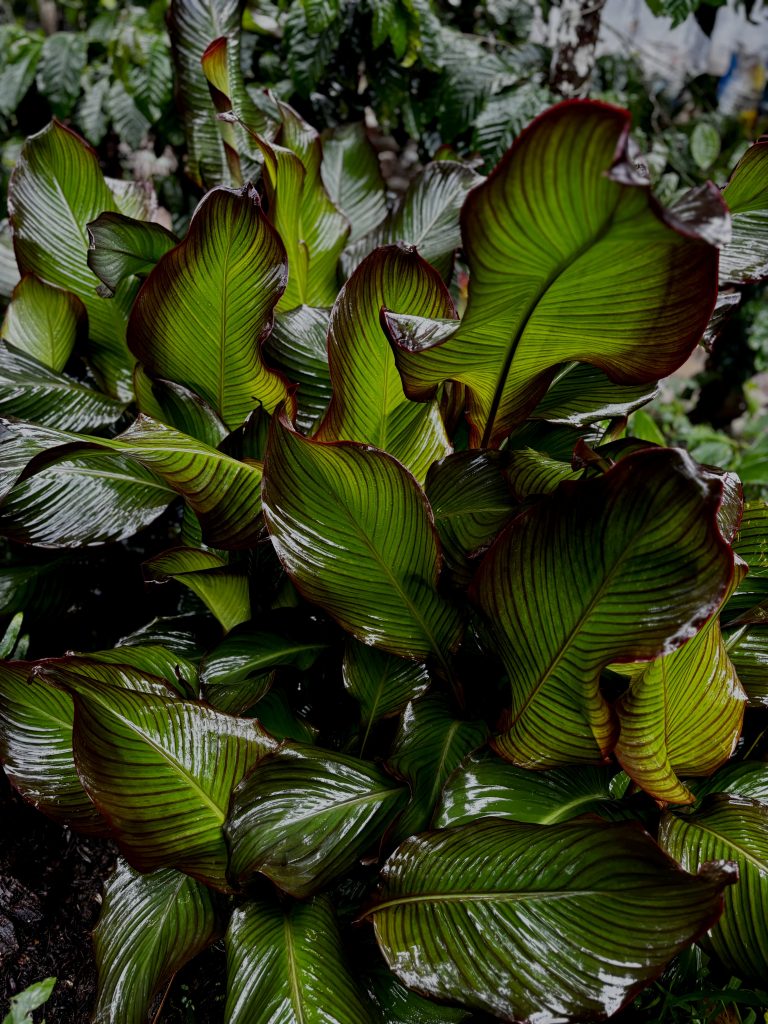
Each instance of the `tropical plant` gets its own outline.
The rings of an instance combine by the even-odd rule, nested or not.
[[[665,210],[628,157],[629,114],[616,106],[579,100],[552,107],[525,129],[488,179],[450,158],[428,165],[393,207],[363,126],[343,126],[323,138],[276,96],[256,101],[243,86],[235,36],[204,40],[202,64],[219,119],[203,106],[188,27],[175,7],[174,54],[183,91],[191,173],[210,186],[182,239],[158,225],[125,189],[105,179],[87,142],[57,121],[26,141],[9,187],[9,213],[20,277],[2,327],[0,532],[6,540],[0,587],[13,620],[0,652],[0,756],[13,786],[44,813],[74,829],[115,840],[121,854],[94,937],[99,973],[97,1021],[140,1024],[182,966],[224,936],[227,1022],[565,1020],[613,1014],[701,942],[726,971],[759,986],[768,964],[768,777],[763,736],[766,683],[766,504],[745,498],[736,476],[697,462],[686,452],[627,435],[627,419],[689,355],[707,327],[720,289],[765,274],[766,143],[750,148],[723,193],[706,184]],[[152,619],[152,597],[111,605],[91,587],[136,594],[141,574],[171,614]],[[95,604],[108,624],[89,633]]]

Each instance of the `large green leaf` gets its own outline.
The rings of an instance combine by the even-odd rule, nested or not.
[[[134,370],[134,386],[137,405],[141,413],[175,428],[213,448],[217,448],[228,435],[229,431],[213,408],[192,390],[174,382],[151,377],[139,363]]]
[[[317,440],[330,441],[345,440],[362,442],[389,452],[422,480],[431,464],[451,450],[436,402],[414,403],[405,397],[392,352],[380,324],[381,306],[408,309],[421,316],[450,317],[454,315],[453,303],[438,274],[412,249],[401,246],[389,246],[378,249],[359,266],[340,293],[332,310],[328,335],[328,357],[333,390],[331,404],[316,434]]]
[[[198,687],[197,671],[193,662],[179,651],[157,642],[137,644],[121,644],[107,650],[81,654],[78,661],[70,660],[66,664],[82,672],[84,664],[118,666],[122,676],[115,679],[115,684],[132,689],[140,689],[135,678],[125,669],[132,669],[139,673],[162,681],[181,697],[196,699]]]
[[[680,648],[652,662],[633,675],[628,690],[616,704],[620,730],[615,749],[617,759],[633,781],[658,801],[690,804],[694,798],[679,775],[708,776],[732,755],[741,732],[747,695],[741,685],[724,643],[718,616],[714,615],[697,634]],[[739,563],[730,590],[741,576],[744,566]]]
[[[736,796],[715,796],[697,814],[687,817],[667,813],[661,821],[659,843],[688,870],[698,870],[701,864],[714,860],[734,861],[739,871],[739,883],[725,894],[725,910],[719,922],[709,933],[709,938],[718,957],[741,978],[763,982],[768,971],[768,805]]]
[[[89,360],[109,394],[128,401],[132,394],[130,376],[133,361],[125,345],[126,322],[133,295],[133,286],[128,281],[118,288],[114,298],[108,301],[96,295],[99,281],[87,266],[88,249],[87,224],[105,211],[117,211],[117,204],[102,175],[96,153],[74,132],[55,120],[26,142],[10,182],[8,202],[16,255],[22,273],[31,273],[76,295],[87,309],[89,329]]]
[[[542,768],[599,761],[612,751],[616,737],[615,714],[599,690],[600,671],[611,662],[650,660],[672,651],[695,635],[720,604],[733,572],[733,554],[719,531],[716,518],[723,482],[697,467],[684,451],[648,448],[627,456],[602,475],[566,483],[514,520],[486,556],[474,581],[476,599],[486,615],[489,634],[509,673],[512,700],[493,745],[502,756],[524,767]]]
[[[248,578],[244,566],[230,566],[224,558],[211,551],[184,547],[177,547],[165,551],[143,563],[145,578],[155,583],[165,583],[172,579],[180,583],[196,594],[218,620],[226,631],[251,618]]]
[[[88,266],[102,283],[101,293],[106,297],[113,297],[121,281],[134,275],[146,275],[166,252],[178,244],[178,238],[160,224],[131,218],[115,212],[105,212],[87,225],[89,243]]]
[[[727,637],[726,644],[727,653],[734,667],[739,680],[747,693],[751,704],[756,705],[768,706],[768,623],[753,625],[746,625],[741,627]]]
[[[342,626],[359,639],[395,654],[422,660],[431,654],[445,661],[446,653],[458,644],[462,630],[458,612],[436,592],[441,558],[428,504],[416,482],[399,463],[384,453],[352,443],[323,444],[309,440],[294,432],[284,415],[273,420],[265,466],[263,497],[265,515],[279,558],[302,594],[332,614]]]
[[[698,801],[709,794],[730,794],[762,803],[768,805],[768,762],[748,761],[730,761],[708,778],[691,781],[691,787]]]
[[[260,403],[270,412],[287,396],[284,378],[264,365],[260,350],[261,341],[271,328],[274,307],[286,284],[286,257],[282,243],[262,213],[256,191],[250,186],[240,190],[212,189],[200,203],[184,241],[163,256],[142,286],[131,313],[128,334],[130,348],[152,375],[186,385],[207,401],[232,430]]]
[[[615,1012],[720,915],[723,887],[736,879],[728,865],[712,865],[695,877],[680,870],[639,826],[578,823],[535,825],[488,819],[406,840],[385,864],[378,905],[370,911],[379,943],[388,964],[404,984],[439,999],[453,1000],[511,1021],[535,1020],[539,1024],[606,1016]]]
[[[176,867],[217,888],[226,889],[227,850],[223,830],[231,792],[237,783],[275,744],[254,720],[232,718],[202,704],[159,693],[141,693],[118,688],[61,667],[40,669],[42,676],[68,689],[75,701],[74,747],[75,759],[83,786],[107,820],[125,858],[140,871],[149,871],[159,867]]]
[[[162,869],[142,875],[121,860],[106,885],[103,908],[93,936],[98,973],[98,996],[93,1018],[99,1024],[145,1024],[154,995],[185,964],[223,933],[222,914],[215,895],[207,886],[173,869]]]
[[[488,736],[487,725],[481,721],[467,721],[456,718],[442,695],[431,695],[411,702],[403,714],[387,765],[395,775],[407,779],[411,787],[411,802],[396,824],[394,833],[401,839],[421,831],[429,826],[443,786],[450,775],[468,754],[485,744]]]
[[[768,141],[760,140],[749,148],[734,169],[723,193],[723,197],[731,211],[733,227],[732,239],[724,249],[720,262],[720,277],[722,282],[744,283],[763,280],[768,274],[768,186],[767,182],[768,156]]]
[[[345,689],[359,702],[361,722],[367,729],[361,745],[364,746],[372,724],[382,718],[400,714],[409,702],[424,693],[430,684],[430,676],[424,664],[404,659],[351,639],[346,646],[342,668],[342,673]]]
[[[201,63],[202,56],[209,44],[224,35],[236,38],[240,25],[240,0],[172,0],[168,16],[168,23],[175,74],[178,101],[184,124],[188,152],[186,171],[196,184],[206,187],[232,183],[216,116]]]
[[[283,905],[261,901],[247,903],[234,912],[226,935],[228,980],[225,1016],[228,1024],[376,1024],[377,1016],[360,989],[346,963],[339,931],[330,901],[322,897],[311,902]]]
[[[321,171],[323,183],[332,201],[346,216],[351,226],[349,243],[353,244],[379,226],[387,214],[386,190],[381,175],[377,154],[370,141],[364,123],[354,123],[337,127],[323,139]]]
[[[717,293],[717,250],[697,234],[697,223],[681,223],[660,208],[650,194],[646,181],[640,182],[627,155],[629,114],[619,109],[588,101],[569,101],[542,113],[520,136],[489,179],[470,193],[462,210],[462,243],[470,271],[468,308],[460,325],[426,323],[411,315],[386,317],[407,395],[426,400],[445,379],[466,384],[472,446],[494,447],[535,408],[563,362],[584,361],[598,365],[616,384],[633,385],[652,382],[676,369],[688,356],[704,331]],[[713,185],[698,215],[703,233],[711,234],[728,216]]]
[[[260,764],[234,792],[227,831],[231,852],[231,873],[241,886],[261,871],[287,893],[300,898],[311,895],[354,866],[357,860],[376,844],[395,815],[407,803],[408,789],[368,762],[340,754],[300,747],[283,749]]]
[[[443,790],[440,804],[434,818],[434,827],[441,828],[464,824],[489,815],[528,823],[551,824],[566,821],[585,814],[596,814],[607,817],[616,810],[610,804],[612,797],[609,787],[611,772],[603,768],[574,766],[567,768],[535,772],[509,764],[488,750],[470,756],[449,779]]]
[[[35,662],[2,662],[0,666],[0,760],[10,781],[29,802],[59,822],[89,834],[104,835],[106,826],[83,789],[74,764],[72,749],[73,704],[69,695],[39,679],[30,678]]]
[[[125,410],[125,404],[78,382],[65,374],[54,372],[33,357],[4,342],[0,342],[0,415],[37,423],[57,430],[98,431],[109,427],[119,419]]]
[[[45,283],[32,274],[25,274],[14,289],[0,332],[0,337],[55,372],[63,369],[70,357],[76,343],[86,332],[86,309],[76,295]]]
[[[271,364],[293,382],[298,383],[296,425],[305,433],[310,434],[316,429],[331,400],[332,388],[328,363],[327,338],[330,310],[299,306],[276,316],[273,330],[265,344],[264,351]]]

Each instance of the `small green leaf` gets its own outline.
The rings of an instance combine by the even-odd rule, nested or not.
[[[87,61],[87,40],[83,32],[55,32],[45,38],[37,71],[37,89],[49,102],[52,112],[58,117],[64,118],[70,115],[80,92],[80,78]]]
[[[554,378],[546,393],[530,414],[531,419],[581,426],[593,423],[601,419],[625,416],[637,408],[646,404],[658,395],[659,389],[656,382],[633,385],[616,384],[600,369],[587,363],[567,363],[556,371]]]
[[[692,780],[690,786],[698,801],[709,794],[728,794],[768,804],[768,762],[748,761],[730,761],[708,778]]]
[[[714,164],[720,153],[721,143],[718,131],[712,124],[705,122],[700,122],[694,127],[690,140],[691,156],[700,170],[706,171]]]
[[[61,371],[69,360],[78,338],[82,339],[86,332],[86,311],[81,301],[73,294],[47,284],[31,274],[25,274],[15,288],[0,331],[0,337],[13,346],[56,372]]]
[[[167,550],[143,563],[145,578],[154,583],[164,583],[172,579],[182,584],[196,594],[227,631],[241,623],[249,620],[251,616],[248,580],[245,566],[230,566],[226,560],[213,552],[185,547],[180,547]]]
[[[103,290],[107,297],[113,296],[119,284],[133,275],[146,276],[163,255],[179,243],[177,237],[161,225],[145,220],[136,220],[114,212],[105,212],[88,224],[89,249],[87,258],[89,267],[105,286]]]
[[[151,377],[139,363],[134,370],[134,385],[137,406],[143,414],[174,428],[212,448],[217,448],[229,433],[219,416],[209,404],[192,390],[174,382]]]
[[[373,846],[408,799],[407,789],[369,763],[344,755],[307,748],[285,748],[255,768],[234,793],[227,830],[231,854],[231,873],[241,886],[260,871],[283,890],[298,898],[308,897],[354,866],[357,860]]]
[[[752,706],[768,706],[768,621],[764,624],[746,625],[741,627],[727,637],[726,648],[739,680],[746,691]]]
[[[269,361],[290,380],[298,384],[296,424],[305,434],[311,434],[317,427],[331,402],[332,388],[328,363],[327,338],[330,311],[302,305],[277,315],[273,330],[266,342],[263,350]]]
[[[362,725],[366,727],[366,736],[372,724],[382,718],[400,714],[409,702],[423,694],[430,685],[430,676],[424,664],[407,660],[350,639],[346,647],[342,667],[342,672],[345,689],[359,702]]]
[[[10,1011],[3,1019],[3,1024],[32,1024],[33,1019],[32,1012],[45,1004],[50,997],[56,982],[56,978],[50,977],[29,986],[20,993],[10,998]]]
[[[765,172],[768,161],[768,141],[758,141],[748,149],[735,168],[722,195],[732,214],[733,233],[729,244],[723,250],[720,260],[720,282],[748,283],[763,280],[768,274],[768,179]]]

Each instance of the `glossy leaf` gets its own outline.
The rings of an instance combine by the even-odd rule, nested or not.
[[[113,297],[121,281],[134,275],[147,275],[162,256],[178,243],[178,238],[161,225],[147,220],[137,220],[115,212],[105,212],[87,225],[89,244],[87,259],[89,267],[104,285],[101,292],[104,297]]]
[[[720,915],[723,888],[736,879],[728,865],[711,865],[697,877],[682,872],[638,826],[574,823],[544,826],[487,819],[406,840],[385,864],[379,902],[371,912],[378,942],[389,966],[403,983],[435,998],[455,1001],[509,1020],[535,1020],[541,1024],[613,1014]]]
[[[768,622],[761,625],[748,625],[741,627],[729,635],[726,641],[726,648],[739,680],[746,691],[751,705],[768,706]]]
[[[424,262],[415,250],[399,245],[379,249],[360,265],[341,291],[332,310],[328,335],[328,357],[333,390],[331,404],[316,434],[317,440],[330,441],[347,440],[370,444],[393,455],[421,480],[432,462],[449,452],[450,447],[436,402],[414,403],[405,397],[392,353],[380,324],[381,306],[409,309],[423,316],[450,317],[455,316],[453,303],[438,274]]]
[[[131,669],[162,681],[181,697],[191,699],[197,698],[197,671],[193,662],[178,650],[174,650],[162,643],[122,644],[107,650],[81,654],[77,662],[71,660],[67,663],[78,671],[83,671],[85,661],[90,664],[119,666],[121,676],[115,684],[132,689],[139,689],[135,678],[131,679],[125,669]]]
[[[140,363],[134,368],[134,386],[137,405],[141,413],[168,425],[212,448],[217,448],[229,433],[219,416],[210,405],[192,390],[174,382],[150,377]]]
[[[661,820],[659,843],[688,870],[697,870],[702,863],[714,860],[730,860],[738,866],[739,884],[726,892],[724,914],[708,936],[717,957],[741,978],[763,982],[768,968],[768,805],[734,796],[719,796],[709,800],[697,814],[685,818],[669,813]]]
[[[279,689],[272,688],[251,710],[270,734],[278,740],[287,740],[310,745],[315,743],[319,730],[304,717],[294,711],[285,692]]]
[[[574,767],[535,772],[509,764],[488,751],[470,755],[450,777],[443,790],[441,800],[434,818],[434,828],[444,828],[463,824],[488,816],[505,818],[520,822],[547,824],[559,823],[588,814],[612,818],[617,810],[611,806],[612,796],[609,787],[611,773],[608,769],[593,767]]]
[[[276,317],[273,331],[265,343],[264,351],[269,361],[291,381],[298,384],[296,423],[300,430],[308,434],[315,430],[322,418],[331,400],[332,388],[328,363],[327,339],[329,310],[300,306],[295,309],[283,312]]]
[[[724,765],[709,778],[691,781],[691,788],[698,800],[711,794],[729,794],[768,805],[768,762],[752,761],[737,761],[733,760]]]
[[[73,294],[47,284],[32,274],[26,274],[15,287],[0,332],[0,337],[17,349],[55,372],[61,371],[69,360],[78,338],[82,338],[86,332],[86,312],[82,302]]]
[[[366,727],[366,739],[372,724],[382,718],[400,714],[409,702],[423,694],[430,685],[430,676],[424,664],[407,660],[350,639],[345,649],[342,671],[344,685],[348,693],[358,701],[362,725]]]
[[[490,178],[472,191],[462,209],[462,239],[470,273],[468,308],[459,326],[426,324],[411,315],[386,317],[407,395],[422,400],[431,396],[442,381],[455,380],[467,386],[472,446],[494,447],[537,406],[562,362],[585,361],[598,366],[618,385],[648,384],[675,370],[691,352],[705,328],[716,297],[717,251],[701,237],[728,220],[717,190],[709,190],[709,208],[699,215],[701,233],[690,221],[682,225],[658,206],[645,183],[638,182],[626,153],[629,128],[627,111],[588,101],[567,101],[542,114],[518,138]]]
[[[749,148],[735,168],[723,192],[723,197],[731,212],[733,223],[733,234],[730,243],[724,248],[720,263],[720,277],[722,282],[744,283],[763,280],[768,274],[768,186],[766,182],[766,169],[768,165],[768,141],[760,140]]]
[[[761,501],[754,501],[745,503],[737,535],[734,541],[735,551],[747,562],[751,577],[768,577],[768,503]]]
[[[648,664],[632,677],[628,690],[615,705],[620,729],[615,749],[617,759],[632,780],[658,801],[690,804],[694,798],[679,776],[708,776],[732,755],[741,732],[747,696],[730,661],[720,628],[719,618],[715,615],[682,647]],[[737,568],[734,585],[743,571],[743,562]]]
[[[226,936],[227,956],[227,999],[225,1014],[228,1024],[376,1024],[377,1018],[346,963],[339,931],[330,901],[322,897],[311,902],[286,905],[261,901],[247,903],[234,911]]]
[[[381,175],[378,157],[368,137],[364,123],[353,123],[334,128],[330,135],[324,138],[322,147],[323,157],[320,169],[323,183],[332,201],[345,215],[351,227],[348,243],[354,243],[378,227],[387,215],[386,190]]]
[[[206,697],[214,707],[227,712],[237,714],[243,713],[264,696],[271,685],[274,673],[278,668],[291,667],[303,671],[309,669],[321,653],[328,649],[328,644],[320,637],[314,637],[306,630],[292,629],[289,623],[282,624],[276,619],[273,629],[261,629],[250,626],[236,629],[205,657],[200,668],[200,679]]]
[[[193,878],[172,869],[161,869],[148,874],[140,874],[120,860],[116,869],[106,884],[103,909],[93,936],[98,973],[98,995],[93,1019],[100,1024],[145,1024],[155,993],[185,964],[222,934],[221,910],[212,891]]]
[[[234,792],[227,831],[231,851],[231,874],[241,886],[260,871],[286,892],[300,898],[311,895],[354,866],[358,858],[374,846],[408,798],[407,789],[368,762],[344,755],[307,748],[285,748],[259,765]]]
[[[102,175],[96,153],[77,135],[56,120],[27,140],[10,182],[8,202],[16,255],[22,274],[31,273],[78,296],[87,310],[89,331],[89,360],[108,393],[122,400],[129,400],[132,394],[130,380],[132,360],[125,344],[126,322],[134,291],[128,281],[119,287],[113,300],[107,301],[96,294],[99,281],[88,267],[87,224],[105,211],[115,211],[118,206]]]
[[[250,186],[238,191],[221,188],[211,190],[199,205],[184,241],[163,256],[143,285],[133,307],[128,330],[131,350],[153,376],[168,379],[191,388],[212,406],[230,429],[235,429],[260,402],[270,413],[287,395],[284,379],[263,364],[259,345],[271,328],[274,307],[285,286],[286,264],[283,246],[261,211],[256,191]]]
[[[278,556],[295,584],[309,600],[321,606],[358,639],[398,655],[422,660],[431,654],[441,658],[458,643],[462,627],[457,611],[436,592],[441,558],[429,508],[419,486],[400,464],[386,454],[354,444],[320,444],[295,433],[283,415],[273,421],[266,460],[263,496],[265,516]]]
[[[383,1024],[460,1024],[471,1016],[469,1012],[463,1009],[437,1004],[420,996],[404,987],[383,964],[380,969],[371,972],[367,979],[368,991],[379,1009]]]
[[[387,765],[395,775],[407,779],[411,787],[411,802],[395,826],[396,835],[402,839],[428,827],[438,802],[443,785],[467,755],[485,744],[489,733],[485,723],[480,721],[465,721],[455,718],[443,696],[435,695],[421,698],[410,703],[403,714]]]
[[[698,468],[682,450],[646,449],[629,455],[601,476],[566,483],[513,521],[484,559],[474,583],[476,599],[487,618],[490,635],[510,677],[511,701],[493,745],[502,756],[524,767],[542,768],[598,761],[612,751],[616,738],[614,713],[599,690],[600,671],[610,662],[650,660],[672,651],[695,635],[720,604],[733,572],[733,556],[715,521],[723,483]]]
[[[89,834],[104,835],[106,827],[82,786],[75,767],[72,750],[73,705],[69,695],[39,679],[30,678],[35,662],[3,662],[0,666],[0,761],[9,780],[31,804],[59,822]]]
[[[226,889],[227,850],[222,829],[232,788],[275,745],[256,721],[232,718],[201,704],[155,693],[139,693],[113,687],[80,674],[60,668],[43,670],[43,676],[67,688],[75,700],[74,754],[82,784],[108,822],[123,855],[140,872],[162,867],[176,867],[215,887]]]
[[[35,358],[4,342],[0,342],[0,415],[37,423],[57,430],[100,431],[114,424],[125,411],[126,404],[84,385],[64,374],[50,370]]]
[[[195,183],[206,188],[223,184],[228,185],[232,183],[214,108],[201,64],[202,55],[211,42],[223,36],[236,36],[240,26],[240,3],[235,0],[172,0],[168,16],[168,24],[175,75],[178,101],[183,120],[188,152],[186,171]]]
[[[527,447],[509,452],[505,474],[512,493],[518,502],[523,502],[534,497],[553,493],[562,482],[568,480],[577,480],[581,474],[581,470],[575,470],[568,464]]]
[[[174,580],[182,584],[198,596],[227,632],[240,623],[248,621],[251,615],[248,580],[244,567],[228,565],[226,560],[213,552],[191,548],[180,547],[167,550],[143,563],[145,577],[155,583],[163,583]]]
[[[548,391],[531,412],[531,418],[580,426],[607,418],[621,417],[648,403],[658,395],[659,388],[655,382],[632,385],[614,384],[602,370],[587,363],[568,363],[557,370]]]

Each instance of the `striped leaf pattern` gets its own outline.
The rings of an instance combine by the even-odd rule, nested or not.
[[[286,255],[281,241],[261,211],[257,193],[251,186],[238,190],[214,188],[201,200],[184,241],[163,256],[145,281],[132,308],[128,329],[128,342],[131,350],[151,374],[190,387],[211,405],[230,429],[235,429],[260,402],[270,413],[287,396],[284,378],[264,365],[259,347],[272,325],[273,310],[286,284]]]
[[[468,1019],[471,1015],[468,1010],[434,1003],[405,988],[391,972],[383,964],[378,969],[371,972],[366,979],[366,985],[370,994],[380,1011],[382,1024],[460,1024]]]
[[[226,936],[228,985],[225,1017],[228,1024],[378,1024],[378,1017],[346,964],[339,931],[330,901],[324,897],[305,903],[279,904],[265,901],[249,902],[234,911]]]
[[[725,893],[725,910],[719,922],[710,931],[708,937],[718,958],[741,978],[762,984],[768,971],[768,804],[731,795],[713,796],[694,816],[686,817],[665,813],[660,826],[659,841],[662,847],[688,870],[698,870],[703,863],[727,860],[738,865],[739,883]]]
[[[160,681],[181,697],[192,699],[197,698],[198,682],[197,670],[194,662],[179,652],[159,643],[125,644],[107,650],[82,654],[76,664],[76,671],[83,671],[86,665],[117,666],[121,675],[114,684],[131,689],[143,689],[138,680],[146,681],[147,676]],[[74,667],[75,662],[68,658],[66,664]],[[133,676],[128,669],[136,671],[137,676]]]
[[[423,480],[430,465],[449,451],[450,447],[436,402],[414,403],[405,397],[392,352],[380,324],[381,306],[407,310],[426,317],[451,317],[455,315],[452,301],[438,274],[413,249],[402,246],[389,246],[378,249],[360,265],[338,295],[331,314],[328,336],[328,357],[334,396],[315,437],[324,441],[352,440],[369,444],[388,452],[404,464],[419,480]]]
[[[699,801],[709,794],[730,794],[762,803],[768,805],[768,762],[750,761],[730,761],[708,778],[692,781],[691,788]]]
[[[284,373],[287,378],[298,385],[296,424],[303,433],[310,434],[315,430],[326,411],[331,399],[332,389],[328,363],[327,338],[329,311],[302,305],[277,315],[272,333],[265,343],[264,351],[271,364]]]
[[[265,517],[279,558],[298,588],[308,599],[324,608],[347,630],[362,641],[401,656],[422,660],[432,655],[440,659],[460,642],[461,622],[457,611],[436,592],[441,560],[431,512],[419,485],[396,460],[382,452],[351,443],[324,444],[311,441],[294,432],[283,415],[273,420],[265,466],[263,497]]]
[[[733,574],[733,554],[718,529],[716,516],[722,492],[722,482],[700,470],[683,451],[668,449],[644,449],[627,456],[601,476],[565,483],[510,524],[483,561],[474,583],[475,596],[487,619],[489,633],[510,678],[511,702],[493,746],[503,757],[521,766],[543,768],[598,761],[612,751],[617,736],[614,714],[599,690],[600,671],[611,662],[650,660],[672,651],[695,635],[719,605]]]
[[[161,869],[148,874],[140,874],[120,860],[116,869],[106,885],[102,912],[93,936],[98,972],[98,995],[93,1017],[95,1024],[145,1024],[154,995],[185,964],[223,933],[222,914],[216,896],[207,886],[173,869]]]
[[[113,297],[120,282],[134,275],[144,276],[150,272],[163,255],[178,244],[179,239],[162,225],[146,220],[139,220],[111,211],[107,211],[88,224],[89,249],[87,258],[89,267],[102,283],[101,294],[107,297]]]
[[[134,292],[130,282],[121,285],[109,301],[97,295],[98,279],[87,265],[88,242],[87,224],[105,211],[117,211],[117,203],[103,177],[95,151],[79,136],[55,120],[26,142],[9,184],[8,206],[17,260],[22,274],[31,273],[76,295],[87,309],[89,334],[88,356],[93,367],[108,394],[126,401],[132,397],[130,374],[132,361],[125,344],[126,323]]]
[[[611,774],[608,769],[593,767],[577,767],[535,772],[507,763],[488,750],[469,756],[446,783],[434,820],[434,827],[443,828],[464,824],[489,815],[527,823],[550,824],[566,821],[585,814],[595,814],[611,819],[618,809],[611,806],[612,797],[609,787]]]
[[[43,677],[64,687],[73,695],[75,706],[74,743],[75,762],[84,788],[107,821],[124,857],[140,872],[162,867],[176,867],[219,889],[227,890],[226,871],[228,858],[223,829],[232,788],[275,744],[255,721],[227,716],[199,703],[157,693],[142,693],[118,688],[66,668],[42,669]]]
[[[78,382],[65,374],[53,371],[33,357],[4,342],[0,342],[0,415],[7,416],[64,431],[100,431],[113,425],[125,411],[125,404]]]
[[[181,547],[168,550],[143,563],[145,578],[156,583],[165,583],[172,578],[195,593],[227,631],[251,618],[251,612],[248,581],[244,566],[229,566],[226,560],[213,552],[199,549]]]
[[[723,250],[720,261],[720,282],[743,283],[761,281],[768,275],[768,188],[766,170],[768,166],[768,141],[760,140],[750,147],[736,166],[723,192],[723,197],[732,214],[733,235],[730,243]]]
[[[660,972],[664,965],[717,919],[722,907],[722,889],[736,878],[728,865],[711,865],[697,876],[684,873],[637,824],[569,823],[545,826],[486,819],[470,824],[413,837],[401,845],[385,864],[378,904],[369,912],[386,962],[404,984],[436,999],[454,1001],[511,1021],[534,1020],[543,1024],[611,1015]]]
[[[727,652],[740,682],[746,691],[751,705],[756,706],[768,706],[768,613],[764,624],[742,626],[728,636],[726,643]]]
[[[344,213],[351,227],[348,242],[353,244],[380,225],[387,213],[386,190],[381,174],[377,154],[369,139],[363,122],[337,126],[323,141],[323,157],[320,168],[324,186],[336,207]]]
[[[29,356],[54,372],[63,370],[72,353],[77,340],[87,334],[86,308],[76,295],[45,283],[33,274],[25,274],[14,289],[0,332],[0,337],[11,344],[13,348]]]
[[[634,782],[658,801],[689,804],[695,799],[679,776],[708,776],[732,755],[741,732],[747,696],[730,661],[720,628],[719,618],[715,614],[697,634],[677,650],[650,663],[632,677],[628,690],[615,705],[620,731],[614,752],[621,765]],[[743,574],[742,562],[734,573],[731,589]]]
[[[518,502],[522,502],[533,497],[552,493],[564,480],[575,480],[581,475],[581,471],[574,471],[568,463],[552,458],[545,454],[529,448],[510,451],[505,471],[513,495]]]
[[[409,702],[424,693],[430,684],[430,675],[424,663],[407,660],[350,639],[346,646],[342,666],[343,683],[348,693],[359,702],[361,721],[366,728],[363,747],[372,724],[380,719],[401,713]]]
[[[569,363],[558,369],[547,392],[530,414],[531,418],[580,426],[594,422],[600,419],[624,416],[652,400],[658,393],[657,383],[630,385],[616,384],[598,367],[585,363]]]
[[[138,362],[134,369],[134,385],[136,404],[142,414],[174,428],[212,448],[217,448],[230,432],[210,405],[192,390],[174,382],[151,377]]]
[[[411,801],[395,827],[396,842],[428,827],[446,780],[468,754],[485,744],[488,734],[486,722],[457,720],[442,695],[431,695],[411,702],[404,711],[387,765],[395,775],[407,779],[411,788]]]
[[[234,792],[227,832],[231,851],[231,872],[241,886],[260,871],[286,892],[300,899],[312,895],[348,869],[379,840],[395,815],[407,803],[407,789],[366,761],[312,748],[285,748],[259,765]]]
[[[491,176],[469,194],[461,213],[463,246],[470,270],[468,308],[458,328],[437,341],[429,324],[403,338],[395,353],[408,396],[425,400],[446,379],[467,385],[471,446],[495,447],[537,406],[562,362],[590,362],[600,367],[616,385],[649,384],[679,367],[701,337],[715,301],[717,286],[717,251],[688,224],[681,228],[652,198],[646,182],[639,182],[626,151],[630,118],[626,111],[591,101],[567,101],[543,113],[519,137]],[[711,218],[722,221],[725,210],[714,186],[708,194]],[[396,317],[387,317],[393,340],[401,338]]]

